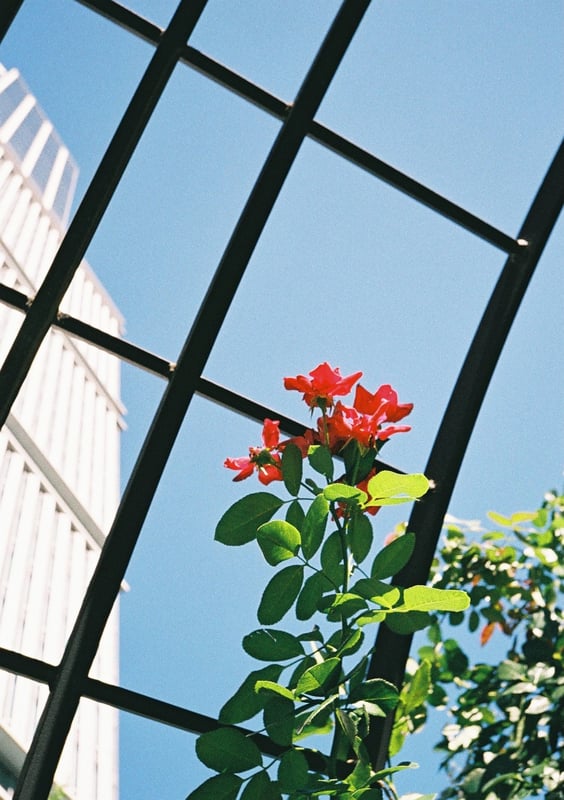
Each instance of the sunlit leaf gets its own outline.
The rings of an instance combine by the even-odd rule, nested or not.
[[[361,579],[351,587],[351,591],[356,593],[386,608],[391,608],[397,603],[401,596],[401,590],[397,587],[386,583],[375,578]]]
[[[276,520],[262,525],[257,531],[257,540],[265,558],[268,563],[274,566],[285,560],[292,558],[297,554],[301,540],[300,533],[294,526],[283,520]]]
[[[328,501],[333,502],[342,502],[346,503],[353,501],[364,503],[368,496],[361,490],[354,486],[340,483],[332,483],[323,489],[323,494]]]
[[[387,505],[413,501],[423,496],[429,490],[429,480],[422,474],[414,474],[404,475],[383,469],[368,481],[367,489],[370,499],[366,505],[371,506]]]
[[[259,492],[243,497],[230,507],[223,515],[217,525],[215,533],[215,540],[227,545],[235,546],[242,545],[256,538],[258,527],[271,519],[278,509],[283,505],[283,501],[268,492]]]
[[[276,694],[292,701],[294,701],[294,695],[292,691],[281,685],[272,681],[264,680],[258,680],[255,686],[255,691],[259,693]]]
[[[349,593],[343,593],[337,595],[331,606],[327,612],[327,618],[331,621],[336,621],[350,617],[359,611],[367,607],[366,601],[361,597],[355,594]]]
[[[262,764],[262,757],[257,745],[240,731],[234,728],[221,728],[202,734],[196,741],[196,752],[200,761],[210,768],[220,772],[227,772],[231,773],[242,772]]]
[[[356,624],[362,627],[369,624],[379,623],[383,621],[386,617],[386,611],[376,610],[374,611],[370,611],[363,614],[356,619]]]
[[[305,568],[301,565],[290,565],[274,575],[265,588],[260,603],[257,614],[259,622],[264,625],[270,625],[280,621],[292,606],[298,595],[302,586]]]
[[[404,613],[410,611],[462,611],[469,607],[469,597],[466,592],[458,590],[444,590],[422,585],[415,585],[407,588],[403,590],[403,601],[402,605],[396,607],[388,613]]]
[[[429,661],[423,661],[413,676],[406,690],[402,691],[402,700],[407,714],[426,702],[431,686],[431,666]]]
[[[338,680],[341,668],[341,662],[339,658],[330,658],[318,664],[316,664],[305,671],[298,681],[296,688],[296,694],[324,694],[327,687],[333,687]]]

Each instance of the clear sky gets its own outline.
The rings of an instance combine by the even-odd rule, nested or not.
[[[404,402],[414,402],[413,432],[388,444],[383,457],[409,472],[422,470],[465,352],[505,259],[504,254],[308,140],[302,148],[266,227],[206,368],[205,376],[295,417],[304,417],[297,395],[283,392],[282,376],[307,372],[325,359],[347,373],[363,369],[368,389],[392,382]],[[561,0],[373,0],[316,119],[511,235],[515,236],[561,139],[564,117],[564,5]],[[234,226],[280,123],[181,64],[173,75],[86,256],[126,318],[128,338],[174,361]],[[260,427],[196,397],[183,426],[127,574],[131,591],[122,597],[121,685],[214,715],[253,665],[239,648],[242,636],[257,627],[255,609],[270,572],[252,547],[234,551],[212,542],[215,524],[227,506],[255,486],[234,484],[222,465],[224,457],[242,455],[260,439]],[[564,222],[559,220],[509,337],[486,399],[449,510],[458,517],[483,517],[490,508],[505,512],[536,507],[546,489],[562,483],[563,439],[562,311]],[[80,198],[152,54],[152,48],[71,0],[27,0],[0,50],[2,64],[17,67],[81,167]],[[330,0],[210,0],[190,44],[291,102],[339,4]],[[128,715],[121,715],[121,799],[182,798],[207,774],[194,759],[193,736]],[[165,384],[126,365],[122,373],[128,428],[123,437],[123,477],[126,481]],[[413,755],[424,765],[403,790],[433,791],[446,779],[435,774],[428,735]],[[129,7],[163,26],[173,13],[175,0],[130,0]],[[382,511],[376,526],[383,538],[396,519]]]

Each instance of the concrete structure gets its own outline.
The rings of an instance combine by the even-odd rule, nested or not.
[[[57,664],[119,501],[119,440],[123,411],[119,395],[119,360],[61,332],[52,330],[43,344],[0,436],[0,646]],[[0,281],[30,296],[37,290],[59,245],[67,223],[77,176],[77,166],[16,70],[0,67]],[[56,775],[57,784],[71,800],[117,800],[117,711],[83,699]],[[47,695],[47,687],[0,670],[0,798],[8,798]],[[61,310],[114,334],[120,333],[123,320],[86,261],[81,263]],[[114,609],[91,675],[113,683],[118,679],[118,609]],[[21,313],[0,304],[0,364],[3,360],[21,322]]]

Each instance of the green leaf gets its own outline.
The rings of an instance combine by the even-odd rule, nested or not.
[[[243,780],[238,775],[228,774],[220,774],[208,779],[187,796],[186,800],[234,800],[237,796]]]
[[[257,681],[264,680],[277,681],[284,669],[281,665],[273,664],[251,672],[234,694],[224,705],[219,714],[219,720],[224,723],[231,724],[237,724],[253,717],[264,708],[265,699],[255,693],[255,686]]]
[[[304,650],[302,645],[296,637],[291,634],[284,631],[272,629],[259,629],[245,636],[242,643],[244,651],[256,659],[267,661],[287,660],[299,656],[304,655]]]
[[[309,447],[308,454],[308,459],[311,466],[314,470],[326,477],[328,481],[331,481],[333,477],[333,461],[331,453],[329,449],[323,445],[313,445]]]
[[[327,612],[327,619],[331,621],[337,621],[351,617],[359,611],[367,607],[366,601],[361,597],[355,594],[349,593],[342,593],[337,595]]]
[[[383,621],[386,617],[386,611],[376,610],[374,611],[369,611],[356,619],[356,624],[361,627],[370,624],[379,623]]]
[[[323,489],[323,494],[328,501],[333,502],[339,502],[348,503],[354,500],[353,504],[365,502],[367,498],[366,494],[361,490],[356,487],[341,483],[332,483]]]
[[[269,521],[279,508],[283,505],[283,501],[266,491],[252,494],[240,499],[225,512],[218,523],[215,533],[215,540],[227,545],[234,546],[242,545],[256,538],[258,527]]]
[[[304,672],[298,681],[295,691],[297,695],[308,694],[319,695],[323,695],[328,687],[333,687],[340,677],[341,661],[339,658],[330,658],[322,662],[314,665]]]
[[[403,475],[387,470],[382,470],[370,479],[367,486],[367,490],[370,498],[366,507],[387,505],[413,501],[424,495],[429,490],[429,480],[422,474],[415,474]]]
[[[500,680],[521,681],[526,677],[526,668],[524,664],[518,663],[511,661],[504,661],[497,667],[497,674]]]
[[[262,770],[251,777],[241,795],[240,800],[281,800],[280,792],[274,782],[270,778],[266,771]]]
[[[305,515],[303,509],[298,500],[293,500],[289,505],[287,510],[285,520],[299,530],[301,533]]]
[[[354,628],[346,637],[343,642],[342,636],[342,632],[340,632],[329,640],[333,645],[334,641],[337,649],[336,654],[341,657],[354,654],[362,645],[364,638],[363,632],[358,628]],[[338,635],[339,642],[336,641]]]
[[[419,764],[415,762],[400,762],[399,764],[379,770],[373,774],[372,779],[381,779],[398,772],[403,771],[407,769],[417,769],[419,766]]]
[[[419,611],[408,611],[410,612],[399,614],[391,614],[386,617],[385,621],[387,626],[393,631],[398,634],[407,635],[427,627],[432,623],[432,618],[427,612]]]
[[[407,687],[402,692],[402,700],[407,714],[426,702],[431,686],[431,666],[429,661],[423,661],[418,668]]]
[[[283,480],[286,488],[291,495],[295,496],[299,493],[302,477],[302,465],[303,461],[300,449],[294,443],[287,443],[284,448],[281,459]]]
[[[409,562],[415,546],[415,536],[412,532],[408,532],[394,540],[384,547],[376,556],[372,566],[371,575],[373,578],[384,579],[395,575]]]
[[[349,698],[351,702],[361,701],[365,700],[378,705],[385,714],[395,709],[399,701],[399,696],[397,688],[391,683],[382,679],[375,678],[367,680],[362,683],[351,691]]]
[[[264,725],[267,733],[274,742],[283,746],[291,745],[293,736],[295,719],[295,710],[294,703],[288,699],[281,696],[273,695],[266,704],[263,714]]]
[[[308,714],[304,717],[302,717],[299,725],[296,729],[296,734],[300,734],[311,725],[317,717],[321,717],[321,725],[325,726],[327,717],[326,716],[333,708],[334,702],[339,700],[339,696],[337,692],[326,699],[317,706]]]
[[[336,711],[336,717],[347,739],[351,745],[353,746],[358,735],[358,723],[352,716],[341,709],[337,708]]]
[[[278,779],[281,788],[284,793],[293,793],[305,788],[308,782],[309,768],[308,763],[304,755],[300,750],[292,749],[283,754],[278,769]]]
[[[348,528],[348,543],[353,556],[357,564],[361,563],[369,553],[373,542],[373,531],[371,522],[364,513],[355,513],[350,520]]]
[[[321,494],[314,499],[307,512],[302,527],[302,550],[305,558],[310,560],[317,551],[321,544],[325,532],[329,509],[329,504],[326,498]]]
[[[343,552],[340,533],[339,531],[333,531],[325,541],[321,550],[320,558],[322,569],[329,579],[336,585],[340,585],[343,580]]]
[[[257,531],[257,540],[260,547],[266,560],[270,565],[275,566],[285,560],[292,558],[297,554],[301,540],[300,532],[292,525],[287,522],[280,520],[276,520],[262,525]]]
[[[367,477],[374,464],[375,456],[373,449],[369,449],[363,452],[363,449],[356,440],[350,440],[347,444],[341,451],[344,460],[347,480],[350,485],[356,485]]]
[[[388,613],[404,613],[410,611],[462,611],[469,607],[469,597],[466,592],[458,590],[444,590],[422,585],[414,585],[403,590],[403,604],[394,608]]]
[[[196,752],[200,761],[207,766],[219,772],[227,772],[231,773],[240,772],[262,765],[262,757],[257,745],[240,731],[234,728],[220,728],[201,735],[196,741]]]
[[[270,625],[280,621],[291,607],[299,594],[303,583],[304,569],[303,565],[290,565],[274,575],[267,585],[263,593],[257,614],[259,622],[264,625]]]
[[[307,578],[299,595],[296,605],[296,618],[303,621],[311,618],[318,609],[318,604],[323,594],[329,591],[333,588],[329,579],[323,573],[317,572]]]
[[[362,788],[355,791],[350,795],[350,800],[383,800],[384,796],[381,789],[377,787],[373,787],[371,788]],[[415,797],[410,796],[409,800],[415,800]]]
[[[294,695],[292,691],[281,685],[272,681],[264,680],[258,680],[255,686],[255,691],[259,693],[276,694],[286,698],[293,702],[294,700]]]
[[[397,587],[374,578],[361,579],[354,584],[351,588],[351,592],[357,593],[363,597],[381,605],[386,608],[391,608],[397,603],[401,596],[401,590]]]

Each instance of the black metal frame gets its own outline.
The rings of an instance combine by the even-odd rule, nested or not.
[[[16,789],[15,800],[44,800],[48,796],[59,757],[81,696],[198,734],[219,726],[218,720],[138,693],[87,677],[100,638],[175,439],[195,392],[256,420],[276,414],[287,433],[303,432],[302,424],[207,380],[201,373],[256,244],[303,140],[307,136],[509,255],[468,352],[431,451],[425,473],[434,479],[437,488],[414,509],[409,526],[418,533],[416,556],[396,579],[403,585],[426,582],[442,522],[479,409],[519,305],[564,201],[564,145],[558,151],[516,240],[315,121],[314,116],[345,51],[371,0],[344,0],[293,104],[289,105],[186,44],[207,0],[182,0],[167,28],[163,30],[112,0],[76,0],[156,47],[155,53],[90,184],[42,284],[33,299],[0,284],[0,300],[25,313],[24,321],[0,372],[0,424],[4,423],[41,343],[51,326],[56,326],[167,380],[165,391],[135,465],[60,663],[56,666],[0,648],[0,668],[48,684],[50,692]],[[282,125],[235,228],[176,364],[59,312],[58,307],[89,244],[171,74],[180,61],[282,121]],[[381,626],[369,673],[401,684],[411,640]],[[370,745],[383,764],[389,742],[390,720],[373,728]],[[23,0],[5,0],[0,9],[0,41],[20,8]],[[252,734],[263,752],[278,755],[281,749],[264,735]],[[322,768],[315,753],[307,753],[313,767]]]

